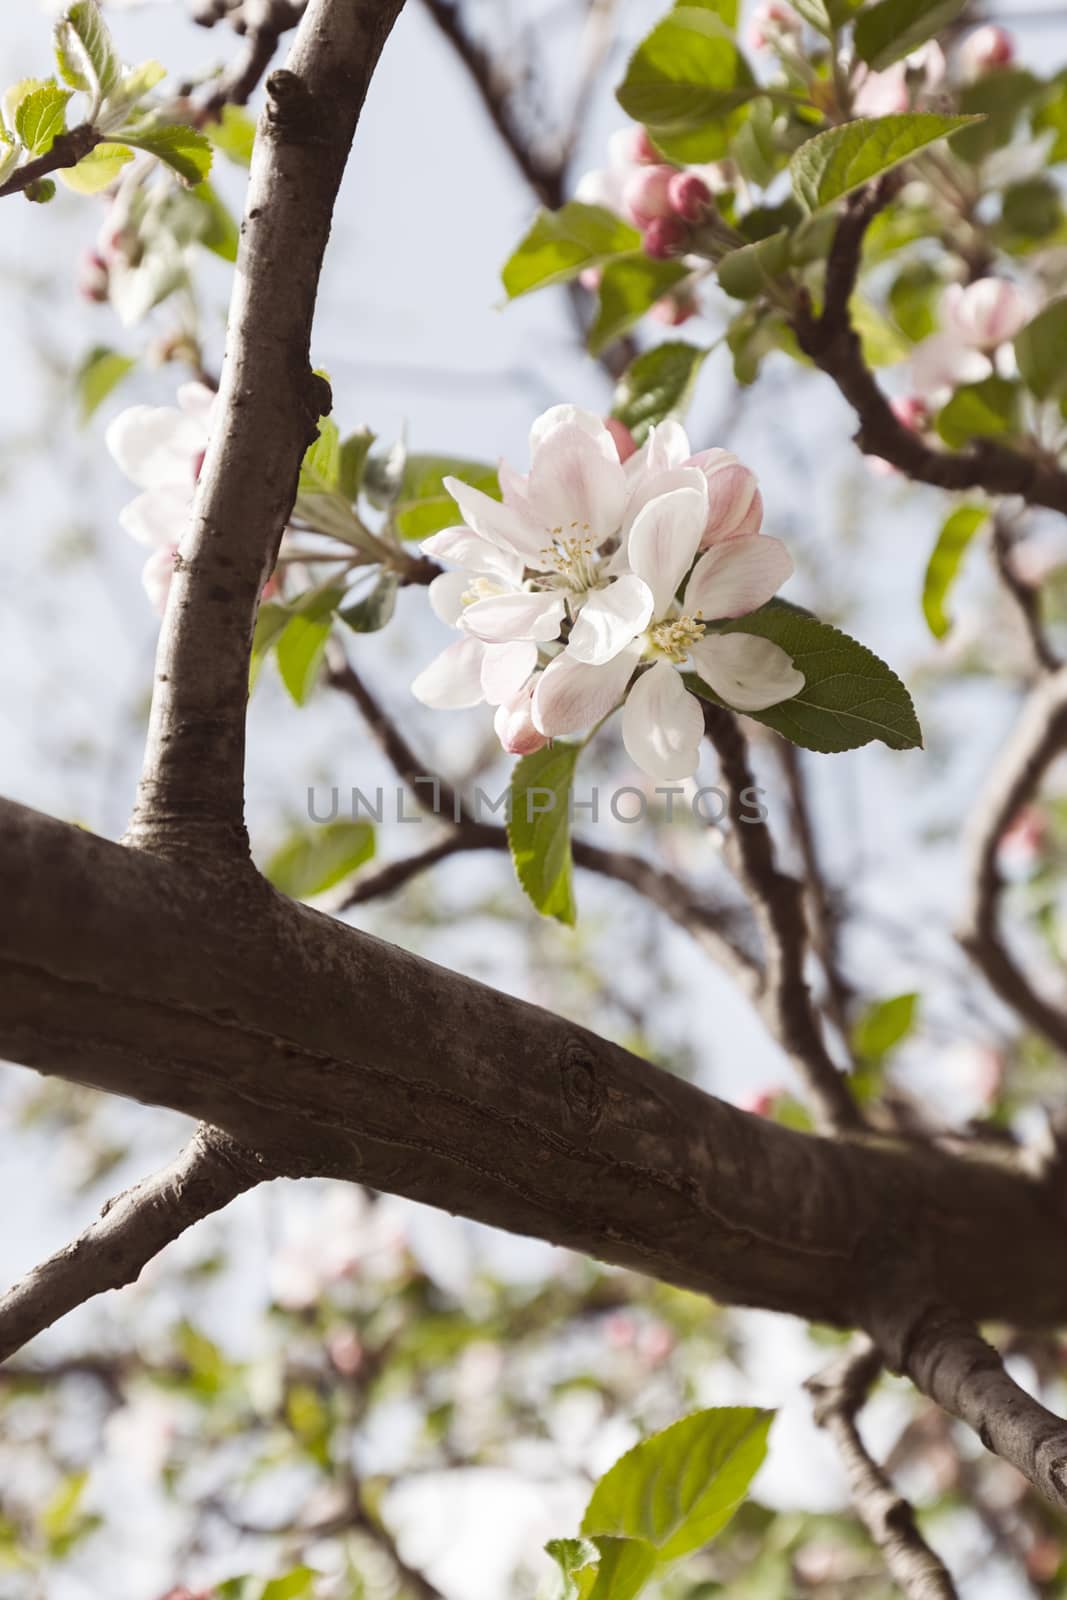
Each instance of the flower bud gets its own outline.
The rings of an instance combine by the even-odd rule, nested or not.
[[[800,35],[802,28],[800,19],[791,7],[778,0],[768,0],[763,4],[757,6],[749,22],[747,30],[747,42],[753,50],[759,52],[773,49],[777,43]]]
[[[598,267],[586,267],[578,274],[578,281],[582,288],[591,293],[598,292],[602,278],[602,269]]]
[[[637,165],[648,165],[660,163],[662,158],[652,142],[645,128],[639,125],[631,129],[625,129],[626,141],[620,140],[620,151],[628,162]]]
[[[716,448],[701,452],[693,457],[690,464],[699,467],[704,474],[708,487],[708,517],[701,543],[702,548],[733,538],[753,536],[759,533],[762,524],[763,504],[755,475],[734,455],[726,450]]]
[[[504,750],[512,754],[521,755],[531,754],[545,746],[549,740],[534,725],[531,712],[531,703],[538,675],[534,674],[523,689],[509,702],[502,704],[497,708],[494,718],[494,729]]]
[[[653,219],[644,229],[642,243],[645,254],[654,259],[666,259],[684,252],[689,233],[687,226],[676,215]]]
[[[923,398],[913,395],[894,398],[890,403],[893,414],[903,426],[914,432],[923,432],[929,424],[930,418],[929,408]]]
[[[740,1109],[756,1116],[765,1117],[772,1115],[781,1092],[779,1088],[775,1088],[754,1092],[743,1097],[738,1103]]]
[[[99,253],[92,249],[87,249],[81,254],[77,277],[77,290],[81,297],[93,303],[104,303],[108,300],[110,275],[107,264]]]
[[[682,325],[698,312],[697,302],[691,296],[667,295],[654,303],[650,310],[650,314],[653,319],[669,327],[676,327]]]
[[[620,463],[624,463],[636,453],[637,445],[632,433],[625,423],[614,417],[606,417],[605,426],[613,439]]]
[[[677,216],[690,223],[702,221],[713,206],[711,192],[705,181],[696,173],[679,171],[674,173],[668,184],[668,199],[671,211]]]
[[[677,174],[677,169],[664,163],[639,167],[625,182],[622,193],[624,215],[637,227],[644,229],[652,220],[667,218],[672,215],[670,192],[671,181]]]
[[[1009,33],[999,25],[987,24],[970,33],[960,47],[959,58],[964,75],[969,79],[975,79],[995,70],[1011,65],[1015,57],[1014,41]]]
[[[1031,308],[1027,297],[1017,285],[1006,279],[987,277],[967,285],[954,284],[947,287],[942,298],[942,316],[945,330],[969,347],[988,351],[1012,339],[1030,318]]]

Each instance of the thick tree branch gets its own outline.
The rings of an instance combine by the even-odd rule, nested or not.
[[[73,1309],[98,1294],[133,1282],[148,1262],[190,1226],[227,1205],[236,1196],[274,1174],[253,1153],[217,1129],[202,1127],[172,1164],[108,1202],[99,1219],[70,1244],[32,1270],[0,1299],[0,1362],[4,1360]]]
[[[1035,686],[991,775],[987,789],[969,825],[970,893],[959,931],[960,941],[998,995],[1029,1025],[1062,1050],[1067,1052],[1067,1009],[1040,995],[1008,949],[998,923],[1003,884],[997,860],[1001,839],[1023,806],[1033,798],[1049,766],[1067,747],[1067,668],[1062,668]]]
[[[855,441],[863,452],[886,460],[909,478],[948,490],[981,489],[994,496],[1019,495],[1029,504],[1067,513],[1067,472],[1048,458],[1007,447],[992,440],[980,440],[966,450],[951,453],[932,447],[897,418],[863,358],[861,344],[849,315],[849,301],[855,286],[866,228],[895,191],[895,175],[855,194],[843,207],[828,260],[824,309],[816,317],[803,293],[791,322],[802,350],[835,384],[857,414],[860,426]]]
[[[863,1120],[846,1081],[828,1052],[805,974],[807,943],[803,884],[778,869],[773,841],[765,822],[752,820],[745,798],[758,787],[748,761],[746,744],[734,714],[705,702],[705,729],[717,752],[729,799],[731,824],[730,847],[738,875],[748,893],[765,939],[767,968],[763,1008],[774,1033],[788,1053],[806,1085],[819,1125],[826,1131],[857,1129]]]
[[[863,1338],[855,1347],[809,1381],[806,1386],[814,1398],[815,1421],[834,1441],[846,1472],[854,1506],[875,1545],[881,1550],[891,1577],[910,1600],[957,1600],[957,1591],[946,1568],[921,1535],[911,1506],[894,1488],[885,1471],[870,1456],[859,1433],[857,1417],[883,1364],[876,1347]]]
[[[0,199],[27,190],[31,185],[59,170],[72,167],[94,150],[105,136],[90,124],[82,124],[58,136],[48,151],[19,167],[0,187]]]
[[[320,414],[329,408],[328,386],[311,372],[309,356],[312,315],[332,209],[370,77],[403,0],[310,0],[285,69],[271,77],[253,157],[217,410],[189,531],[182,545],[157,652],[155,688],[144,767],[128,838],[141,847],[187,853],[247,852],[243,813],[245,709],[251,640],[260,591],[272,567],[294,498],[300,462]]]
[[[259,879],[235,895],[208,864],[131,850],[8,803],[0,807],[0,1055],[95,1088],[184,1111],[259,1152],[268,1171],[348,1178],[517,1232],[528,1233],[734,1303],[755,1304],[841,1325],[867,1325],[903,1270],[968,1316],[1046,1325],[1067,1318],[1064,1200],[1059,1188],[1008,1164],[996,1146],[956,1152],[873,1134],[824,1141],[742,1113],[566,1020],[486,988],[285,899]]]

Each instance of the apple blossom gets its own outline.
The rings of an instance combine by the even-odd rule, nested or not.
[[[942,321],[946,331],[971,348],[989,351],[1012,339],[1032,316],[1031,299],[1019,286],[1007,279],[989,276],[981,278],[967,285],[951,284],[945,289],[941,304]]]
[[[642,246],[646,254],[653,259],[666,259],[684,253],[689,233],[688,227],[681,219],[675,216],[651,219],[643,231]]]
[[[670,217],[674,212],[671,195],[673,179],[680,175],[672,165],[662,164],[640,166],[626,179],[622,192],[623,213],[636,227],[644,229],[654,220]]]
[[[673,174],[668,184],[668,200],[671,211],[685,221],[692,223],[702,220],[712,206],[712,194],[707,182],[695,171],[678,171]]]
[[[79,260],[77,279],[77,289],[82,298],[95,303],[104,303],[108,300],[110,275],[107,263],[97,251],[90,249],[85,249]]]
[[[921,101],[942,83],[946,74],[946,64],[943,52],[937,42],[931,41],[880,73],[862,66],[856,80],[858,87],[852,107],[859,117],[876,117],[904,113],[910,109],[914,100]]]
[[[536,684],[536,674],[530,678],[512,699],[498,707],[494,719],[494,728],[502,748],[509,753],[519,755],[530,754],[543,747],[548,739],[535,727],[532,716],[532,699]]]
[[[746,38],[750,48],[756,52],[771,50],[780,43],[798,38],[802,31],[802,23],[796,12],[781,0],[767,0],[755,9],[749,21],[746,32]]]
[[[674,294],[665,296],[653,304],[649,313],[653,320],[670,327],[679,327],[699,313],[699,308],[696,302],[691,296]]]
[[[1008,66],[1015,60],[1015,43],[1005,28],[995,24],[986,24],[971,32],[960,46],[959,61],[965,77],[975,79],[991,71]]]

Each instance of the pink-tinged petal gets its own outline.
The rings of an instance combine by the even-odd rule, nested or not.
[[[481,685],[486,701],[494,706],[511,701],[526,685],[537,665],[537,645],[528,641],[516,641],[503,644],[486,645],[481,670]]]
[[[481,704],[484,698],[481,682],[481,671],[485,648],[482,642],[471,637],[464,637],[446,649],[417,676],[411,686],[413,695],[424,704],[435,709],[459,709]]]
[[[626,499],[626,478],[614,445],[602,422],[599,428],[611,451],[608,457],[597,439],[576,423],[565,423],[551,430],[534,455],[529,481],[529,502],[535,518],[548,530],[559,530],[562,538],[589,536],[598,545],[618,530]]]
[[[769,601],[794,570],[792,559],[780,540],[760,535],[748,538],[737,538],[715,545],[700,558],[685,591],[684,607],[687,614],[713,620],[743,616],[757,610]]]
[[[761,710],[791,698],[802,690],[806,680],[787,653],[769,640],[741,633],[706,636],[691,648],[690,656],[699,675],[727,705],[744,712]]]
[[[520,755],[530,754],[544,747],[547,742],[546,736],[535,727],[532,717],[532,700],[536,685],[536,678],[531,678],[511,701],[499,705],[494,717],[494,729],[503,748],[509,753]]]
[[[643,508],[634,521],[628,544],[629,561],[633,572],[647,584],[654,597],[654,617],[659,618],[666,616],[680,583],[688,571],[696,554],[706,520],[706,495],[694,488],[678,488],[656,498]]]
[[[708,519],[703,541],[705,547],[720,540],[758,532],[762,513],[762,503],[755,475],[732,453],[718,448],[697,453],[690,464],[700,467],[706,478],[708,489]]]
[[[701,742],[704,732],[704,718],[699,702],[686,690],[678,671],[662,660],[639,676],[628,694],[622,717],[623,742],[630,757],[641,770],[656,779],[675,780],[692,776],[698,768]]]
[[[527,560],[535,558],[547,542],[545,532],[520,510],[502,503],[453,477],[444,477],[443,487],[457,503],[466,526],[483,539],[513,555],[517,554]]]
[[[468,572],[446,572],[435,578],[428,587],[427,596],[432,610],[440,620],[450,626],[457,626],[465,608],[464,597],[468,591],[471,580]]]
[[[569,638],[566,652],[576,660],[587,664],[601,665],[609,661],[643,632],[651,620],[653,609],[653,593],[645,582],[632,573],[618,578],[607,586],[590,594],[582,606]]]
[[[568,404],[559,404],[548,409],[537,418],[531,426],[529,442],[531,463],[550,435],[562,426],[575,428],[588,435],[608,461],[617,459],[617,450],[603,417],[593,412]]]
[[[196,476],[195,465],[205,448],[206,432],[203,425],[175,408],[136,406],[127,409],[114,418],[106,430],[105,441],[111,455],[125,475],[141,489],[194,484]]]
[[[193,500],[193,485],[186,488],[165,488],[146,491],[121,509],[118,519],[121,527],[138,542],[150,546],[159,546],[180,543],[189,519]]]
[[[642,509],[653,500],[675,489],[690,487],[707,498],[707,484],[703,473],[697,468],[687,465],[644,474],[633,483],[622,523],[621,535],[625,544],[635,520]]]
[[[992,373],[991,363],[985,355],[961,342],[955,333],[939,332],[929,336],[915,347],[911,356],[912,387],[918,397],[935,405],[943,403],[957,386],[981,381]]]
[[[464,611],[462,625],[466,631],[488,643],[505,643],[517,640],[551,641],[558,637],[565,612],[565,600],[559,592],[524,592],[503,594],[476,601]]]
[[[594,169],[583,174],[576,185],[575,198],[584,204],[601,206],[620,215],[622,211],[622,191],[625,177],[620,172],[603,169]]]
[[[422,551],[438,560],[447,561],[464,568],[470,573],[498,578],[507,583],[517,585],[521,580],[524,566],[522,557],[503,549],[474,533],[467,527],[454,527],[443,530],[423,541]]]
[[[660,472],[689,463],[690,445],[684,426],[675,419],[669,418],[651,428],[647,444],[647,462],[649,471]]]
[[[177,544],[165,546],[154,551],[149,557],[142,570],[142,584],[156,613],[161,616],[164,612],[174,572],[177,556]]]
[[[527,496],[528,480],[526,474],[521,474],[502,459],[498,466],[498,476],[504,503],[528,514]]]
[[[555,658],[539,677],[533,699],[532,715],[536,729],[551,737],[581,732],[592,727],[613,710],[621,701],[640,654],[640,645],[633,644],[605,665],[593,666],[576,661],[565,653]]]

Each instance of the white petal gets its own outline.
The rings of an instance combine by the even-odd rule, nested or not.
[[[206,445],[206,432],[203,425],[175,408],[136,406],[119,413],[109,425],[105,435],[107,448],[124,474],[139,487],[145,489],[166,486],[188,486],[195,482],[197,460]]]
[[[483,539],[513,555],[518,554],[528,560],[536,557],[547,541],[543,530],[513,506],[507,506],[453,477],[444,477],[443,486],[457,503],[466,525]]]
[[[961,385],[980,381],[991,373],[991,364],[985,355],[964,345],[955,334],[937,331],[915,346],[911,356],[912,388],[920,398],[942,402],[952,390]]]
[[[551,737],[584,731],[597,723],[620,703],[639,656],[640,647],[635,644],[627,648],[605,665],[593,666],[576,661],[565,652],[552,661],[541,675],[533,698],[533,721],[538,730]]]
[[[666,470],[638,477],[632,486],[622,525],[622,536],[625,541],[639,512],[655,498],[679,488],[691,488],[707,498],[708,491],[707,480],[703,472],[693,466],[670,468]]]
[[[638,677],[627,697],[622,719],[623,742],[630,757],[641,770],[656,779],[675,780],[692,776],[698,768],[701,742],[704,732],[704,720],[699,701],[686,690],[679,673],[668,662],[660,661]]]
[[[629,561],[632,569],[650,588],[654,597],[654,616],[660,618],[666,615],[681,581],[690,568],[704,530],[706,515],[706,493],[693,488],[679,488],[657,497],[641,510],[632,527],[628,544]]]
[[[193,486],[185,488],[164,488],[149,490],[138,496],[119,511],[119,523],[128,534],[140,543],[151,546],[180,543],[188,522],[193,501]]]
[[[522,557],[493,544],[464,527],[454,527],[443,530],[422,542],[422,551],[436,559],[449,561],[475,574],[498,577],[509,583],[517,584],[521,581],[523,569]]]
[[[524,687],[534,671],[537,663],[537,646],[533,642],[517,641],[503,644],[486,645],[481,670],[481,684],[485,699],[494,706],[513,699]]]
[[[611,448],[610,460],[598,440],[577,423],[565,423],[554,428],[541,443],[533,459],[529,481],[529,499],[532,512],[545,529],[560,530],[563,537],[589,535],[597,545],[618,531],[627,495],[625,475],[610,434],[601,429]]]
[[[769,640],[739,632],[720,635],[708,635],[692,647],[690,655],[698,673],[725,703],[740,711],[761,710],[793,697],[805,686],[805,676],[796,669],[790,656]]]
[[[464,611],[462,623],[466,631],[488,643],[502,643],[518,640],[552,641],[558,637],[565,612],[565,600],[559,592],[523,592],[503,594],[476,601]]]
[[[142,571],[142,584],[157,614],[162,615],[164,611],[174,573],[177,550],[176,545],[168,545],[155,550],[149,557]]]
[[[699,615],[708,620],[737,617],[751,613],[769,601],[794,570],[792,559],[782,542],[770,536],[758,535],[732,539],[713,546],[697,563],[685,592],[684,609],[690,615]]]
[[[682,424],[674,419],[669,418],[650,429],[648,444],[648,465],[650,471],[661,471],[680,466],[689,460],[691,453],[688,437]]]
[[[632,573],[617,579],[606,587],[591,593],[582,606],[568,641],[568,654],[581,663],[600,665],[609,661],[644,631],[652,617],[653,595],[647,584]]]
[[[513,468],[506,461],[500,460],[498,467],[498,477],[505,504],[516,506],[520,510],[527,509],[527,494],[528,478]]]
[[[216,398],[216,392],[202,382],[194,381],[183,384],[178,388],[177,397],[179,407],[189,417],[198,420],[206,433],[212,414]]]
[[[481,704],[484,698],[481,682],[481,670],[485,647],[480,641],[471,637],[464,637],[446,649],[420,673],[411,685],[412,693],[424,704],[436,709],[457,709]]]
[[[531,461],[551,433],[561,426],[576,427],[588,435],[597,445],[607,460],[617,459],[617,453],[614,443],[602,417],[597,414],[569,404],[560,404],[550,408],[540,415],[531,426],[529,443]]]
[[[434,613],[442,621],[451,626],[457,626],[464,609],[464,596],[467,592],[471,581],[468,572],[446,572],[438,576],[430,583],[427,593],[429,602]]]

